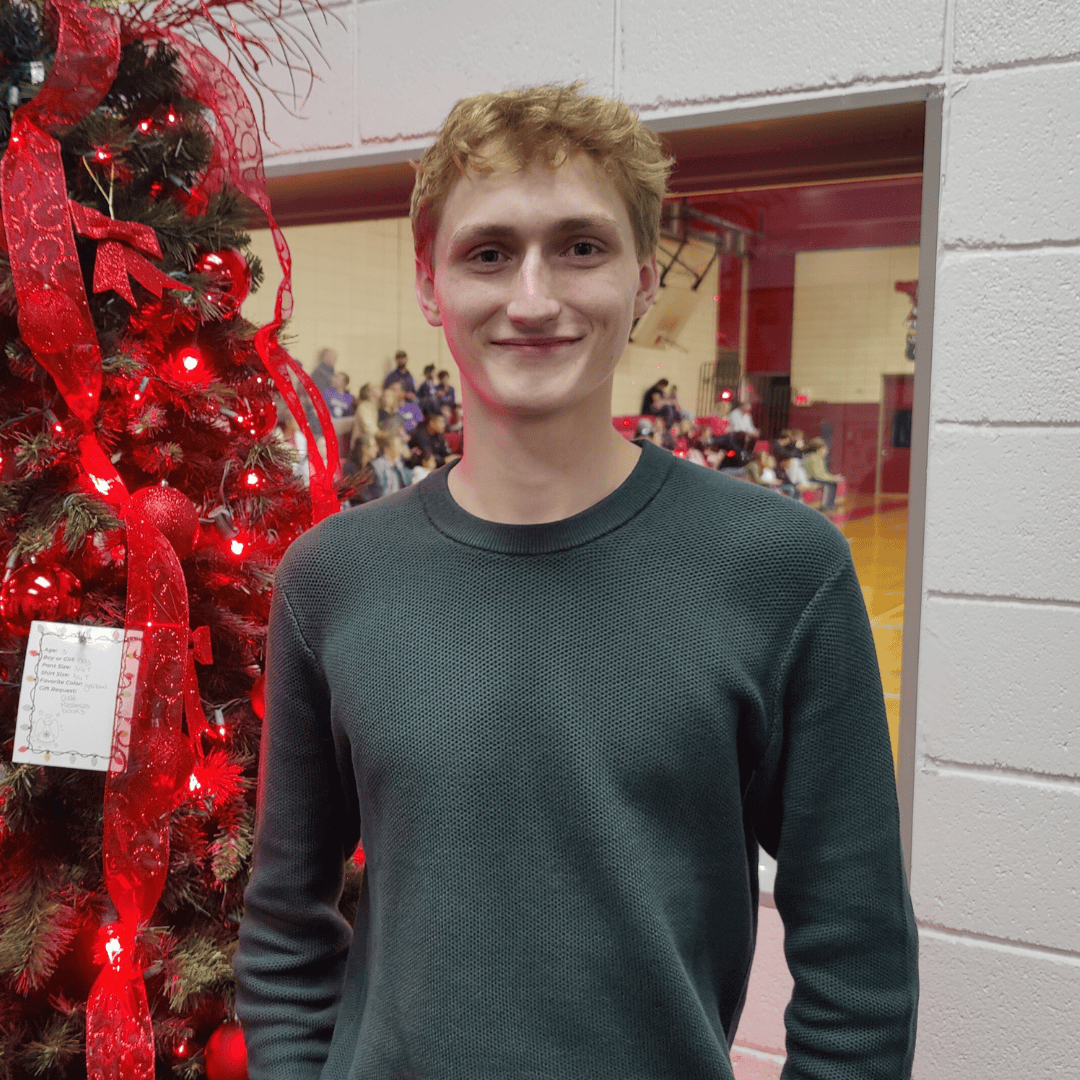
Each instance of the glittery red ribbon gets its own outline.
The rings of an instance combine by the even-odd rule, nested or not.
[[[91,992],[87,1010],[87,1061],[90,1080],[153,1080],[154,1054],[152,1027],[136,944],[160,897],[169,867],[169,824],[178,793],[193,764],[192,748],[182,729],[189,634],[187,590],[179,560],[168,541],[154,525],[129,505],[126,523],[129,585],[125,621],[125,650],[138,649],[137,666],[127,690],[134,696],[124,711],[126,723],[116,723],[112,761],[106,782],[103,852],[106,887],[118,913],[115,949],[127,954],[122,965],[116,956],[103,968]]]
[[[59,24],[55,64],[34,99],[21,106],[13,116],[10,141],[0,165],[0,198],[16,299],[20,334],[37,361],[52,375],[73,414],[88,422],[96,413],[101,384],[101,356],[88,304],[73,233],[60,146],[48,130],[74,124],[89,114],[105,94],[115,77],[120,53],[117,16],[107,11],[88,7],[76,0],[49,0]]]

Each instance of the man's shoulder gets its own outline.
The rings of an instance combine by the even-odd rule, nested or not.
[[[676,457],[658,498],[657,516],[673,532],[668,543],[681,545],[687,559],[718,561],[751,579],[762,580],[783,575],[786,579],[803,578],[809,584],[825,580],[851,559],[848,543],[837,527],[817,510],[766,487]]]
[[[278,567],[274,584],[288,591],[322,590],[345,575],[363,574],[391,562],[396,566],[400,565],[400,550],[403,536],[414,536],[426,521],[417,490],[413,486],[353,508],[340,511],[328,517],[302,534],[287,550]]]

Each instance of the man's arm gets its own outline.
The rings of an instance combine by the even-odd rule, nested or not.
[[[782,1073],[783,1080],[910,1080],[918,993],[917,936],[902,859],[893,765],[874,643],[855,571],[849,561],[824,584],[804,611],[778,669],[776,698],[783,717],[783,736],[770,755],[776,763],[758,821],[762,843],[778,860],[774,899],[785,926],[785,954],[795,984],[786,1016],[788,1061]]]
[[[302,634],[282,588],[275,588],[269,627],[266,698],[259,781],[259,801],[252,874],[245,896],[245,909],[236,959],[237,1011],[244,1028],[250,1080],[317,1080],[330,1047],[352,931],[337,910],[345,860],[355,848],[359,829],[354,793],[345,792],[330,723],[330,696],[323,672]]]

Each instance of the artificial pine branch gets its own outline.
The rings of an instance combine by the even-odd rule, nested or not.
[[[232,981],[232,970],[229,956],[218,941],[205,933],[192,933],[174,947],[167,965],[166,992],[170,1007],[177,1013],[183,1013],[193,997],[210,993],[217,993]]]
[[[40,988],[55,970],[56,961],[73,939],[78,929],[78,912],[65,888],[70,882],[51,880],[40,863],[26,866],[26,875],[5,889],[0,900],[0,910],[5,915],[0,933],[0,975],[12,976],[17,992],[28,994]]]
[[[231,828],[215,837],[210,846],[211,866],[215,880],[222,883],[232,880],[240,871],[250,857],[253,848],[254,830],[253,816],[248,811]]]
[[[73,1011],[69,1014],[55,1013],[38,1037],[27,1042],[19,1053],[19,1061],[28,1076],[41,1077],[53,1075],[76,1061],[84,1051],[85,1029],[85,1015],[79,1011]]]
[[[84,493],[71,493],[64,499],[61,509],[61,515],[64,525],[64,542],[68,551],[73,552],[84,542],[91,532],[114,529],[120,527],[120,522],[104,502],[94,496]]]

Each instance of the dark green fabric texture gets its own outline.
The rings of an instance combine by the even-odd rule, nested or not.
[[[535,526],[496,525],[470,516],[453,501],[442,469],[415,487],[328,519],[294,543],[278,571],[270,626],[259,818],[253,868],[235,968],[253,1080],[731,1080],[729,1055],[745,993],[756,931],[758,842],[779,859],[775,893],[796,988],[789,1008],[787,1080],[908,1080],[917,992],[915,928],[902,865],[892,761],[872,634],[846,542],[832,524],[804,505],[700,467],[646,444],[634,472],[610,497],[571,519]],[[336,913],[343,866],[362,833],[368,864],[355,933]]]

